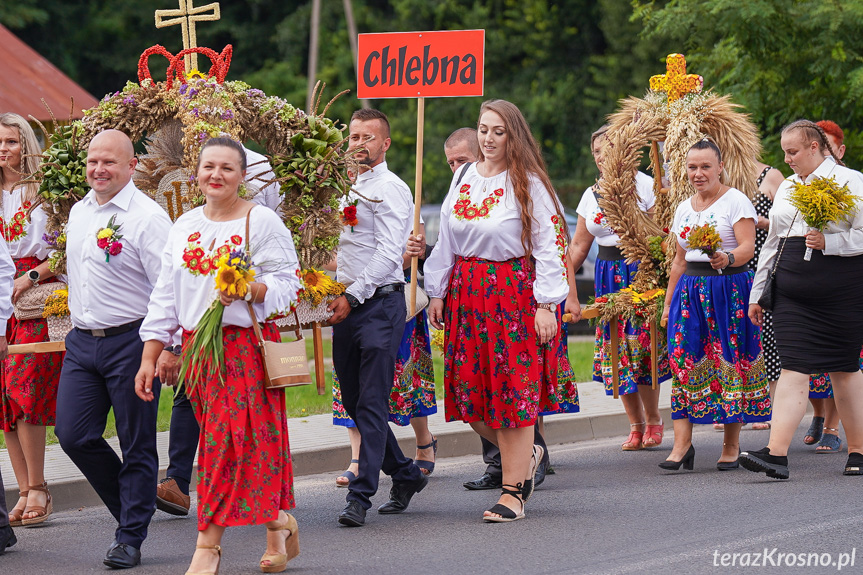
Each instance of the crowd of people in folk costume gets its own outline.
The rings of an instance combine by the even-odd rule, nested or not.
[[[250,151],[226,136],[204,142],[194,176],[207,202],[171,222],[167,214],[132,182],[137,162],[130,138],[115,129],[100,133],[88,144],[87,179],[92,191],[71,209],[66,233],[68,300],[73,326],[62,353],[7,355],[7,345],[47,341],[45,320],[16,320],[12,305],[35,284],[57,281],[48,264],[44,211],[31,209],[37,194],[34,184],[18,185],[23,175],[37,171],[38,142],[25,119],[9,113],[0,115],[0,173],[3,239],[0,255],[0,317],[3,324],[2,425],[20,496],[8,513],[0,500],[0,554],[17,541],[12,527],[38,525],[52,516],[52,500],[44,474],[46,426],[54,425],[60,445],[98,493],[118,524],[104,563],[113,568],[135,567],[155,508],[179,515],[189,514],[193,459],[198,452],[197,508],[199,533],[188,574],[218,572],[226,526],[266,525],[266,547],[258,568],[280,573],[299,552],[298,523],[288,512],[295,506],[284,392],[263,386],[265,376],[250,313],[269,319],[291,309],[301,286],[293,240],[278,214],[278,193],[262,193],[248,201],[240,195]],[[358,109],[349,122],[349,144],[361,166],[343,206],[355,206],[356,214],[344,228],[333,267],[347,291],[332,302],[335,423],[351,427],[352,464],[335,482],[348,491],[338,522],[345,526],[363,526],[382,471],[393,478],[388,501],[376,509],[381,514],[402,514],[433,472],[437,441],[428,430],[427,415],[436,412],[428,326],[444,330],[445,418],[468,423],[482,438],[486,472],[463,485],[470,490],[500,489],[500,495],[478,519],[506,523],[525,517],[525,505],[551,468],[542,433],[542,416],[579,410],[578,395],[567,351],[562,312],[582,316],[574,276],[595,240],[600,245],[594,282],[597,297],[620,290],[632,281],[637,265],[625,261],[592,187],[580,199],[576,230],[569,230],[539,147],[518,107],[505,100],[483,102],[476,127],[456,130],[443,146],[454,178],[442,207],[437,245],[426,245],[423,230],[412,230],[413,200],[408,186],[387,167],[386,154],[391,144],[388,117],[374,109]],[[717,469],[744,468],[787,479],[789,443],[804,415],[807,392],[817,411],[805,440],[821,453],[839,452],[838,421],[843,421],[848,449],[845,475],[863,475],[863,377],[858,364],[863,344],[863,295],[858,288],[863,270],[863,209],[819,232],[808,228],[787,199],[792,184],[830,176],[863,199],[863,175],[842,165],[842,133],[835,124],[799,120],[784,128],[780,143],[794,175],[785,180],[777,169],[758,163],[756,200],[724,184],[722,150],[709,138],[694,144],[686,156],[686,171],[696,193],[678,207],[670,230],[678,240],[663,312],[668,324],[667,354],[658,359],[660,381],[670,380],[674,443],[662,469],[694,468],[693,424],[712,424],[725,434]],[[221,290],[224,368],[217,377],[195,370],[174,391],[167,478],[157,483],[156,418],[161,384],[176,385],[184,350],[215,295],[212,273],[201,261],[244,249],[257,273],[245,296]],[[613,366],[609,325],[597,326],[593,376],[611,394],[612,368],[618,367],[621,397],[632,428],[621,449],[630,451],[662,445],[664,430],[652,377],[648,328],[619,322],[619,366]],[[419,257],[430,301],[428,310],[407,321],[404,271],[411,257]],[[709,221],[722,239],[722,249],[709,256],[687,245],[687,231]],[[771,432],[767,448],[740,452],[740,429],[749,423]],[[414,460],[403,454],[387,421],[414,427],[418,443]],[[652,214],[652,178],[639,172],[634,179],[642,211]],[[107,256],[99,233],[113,225],[120,229],[122,249]],[[102,438],[110,408],[114,411],[122,458]],[[775,296],[771,313],[757,304],[775,269]],[[600,167],[607,126],[592,135],[591,150]],[[279,341],[279,329],[268,319],[261,328],[265,339]]]

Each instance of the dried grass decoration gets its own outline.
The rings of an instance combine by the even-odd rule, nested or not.
[[[808,184],[793,182],[791,191],[788,197],[790,203],[799,210],[806,225],[821,232],[830,224],[849,217],[857,211],[857,203],[861,198],[852,194],[846,184],[840,187],[833,176],[829,178],[818,177]],[[808,247],[803,257],[807,262],[811,259],[812,249]]]
[[[142,157],[135,180],[139,188],[158,200],[174,219],[183,213],[184,206],[191,207],[202,204],[204,199],[193,177],[193,172],[202,143],[209,138],[225,134],[239,141],[255,141],[265,150],[279,182],[286,226],[292,231],[302,267],[319,267],[330,260],[342,228],[338,218],[339,199],[348,193],[351,184],[347,176],[351,155],[344,151],[344,126],[338,126],[326,116],[330,103],[318,114],[322,89],[318,90],[315,108],[307,113],[274,96],[269,96],[241,81],[225,81],[232,54],[232,46],[227,46],[220,54],[208,48],[192,48],[173,55],[161,46],[154,46],[143,52],[138,65],[138,83],[129,82],[122,90],[108,95],[95,107],[86,111],[84,118],[58,133],[35,178],[45,183],[42,197],[52,204],[57,217],[49,223],[48,231],[62,231],[72,204],[85,193],[85,166],[81,155],[95,134],[111,128],[123,131],[135,142],[143,142],[149,152]],[[154,82],[148,70],[148,60],[152,54],[160,54],[169,60],[166,82]],[[204,54],[213,63],[206,74],[193,70],[185,72],[183,58],[190,53]],[[64,153],[68,154],[70,164],[63,164]],[[170,196],[166,200],[155,196]]]
[[[656,288],[643,293],[638,292],[627,286],[616,292],[595,298],[591,305],[601,310],[597,320],[607,324],[614,318],[624,319],[635,325],[641,325],[650,321],[658,322],[662,315],[666,290],[661,288]]]

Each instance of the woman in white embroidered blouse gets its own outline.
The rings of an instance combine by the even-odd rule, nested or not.
[[[44,452],[47,426],[55,423],[56,398],[63,355],[59,353],[10,355],[4,363],[0,387],[3,429],[12,465],[19,487],[20,499],[9,514],[11,526],[38,524],[46,520],[52,509],[44,476]],[[41,207],[33,208],[38,198],[36,184],[17,185],[25,175],[35,173],[38,168],[41,149],[31,127],[24,118],[16,114],[0,113],[0,186],[2,190],[2,214],[0,228],[16,267],[12,300],[15,304],[20,297],[39,282],[53,281],[54,274],[49,267],[50,248],[44,238],[47,215]],[[8,344],[38,343],[49,340],[46,320],[41,318],[20,320],[13,316],[9,319],[5,335]]]
[[[524,502],[532,495],[535,470],[543,455],[542,448],[534,448],[532,460],[533,428],[539,412],[556,409],[561,397],[557,397],[557,351],[560,335],[555,305],[568,295],[565,259],[567,237],[562,210],[546,172],[539,149],[519,108],[503,100],[489,100],[481,106],[477,132],[481,151],[479,162],[470,166],[456,190],[452,188],[442,208],[439,241],[425,265],[425,281],[432,298],[429,309],[430,323],[439,329],[445,327],[446,419],[464,421],[501,450],[504,486],[497,504],[483,514],[486,522],[507,522],[524,517]]]
[[[290,233],[275,212],[239,198],[238,189],[246,174],[246,159],[242,146],[228,138],[213,138],[203,146],[196,177],[207,204],[180,216],[170,231],[162,261],[162,267],[140,334],[145,343],[141,367],[136,378],[136,391],[142,399],[151,400],[157,357],[180,327],[183,332],[184,354],[196,352],[186,349],[187,339],[217,296],[223,305],[224,368],[221,377],[182,382],[193,385],[189,393],[200,425],[198,503],[198,541],[189,572],[210,573],[217,572],[221,554],[220,542],[226,526],[267,524],[267,550],[260,563],[260,569],[277,573],[299,552],[296,520],[285,512],[294,507],[293,482],[283,390],[264,389],[262,363],[247,303],[253,304],[257,318],[269,318],[286,313],[295,302],[300,285],[298,263]],[[214,277],[218,260],[225,254],[244,249],[248,241],[256,276],[245,298],[215,290]],[[268,321],[261,327],[266,340],[281,341],[275,324]],[[165,376],[165,366],[158,366],[159,376]]]
[[[649,324],[638,326],[626,321],[620,321],[618,331],[618,350],[620,379],[619,394],[630,423],[630,434],[621,447],[624,452],[661,445],[664,434],[664,428],[658,405],[660,389],[652,387]],[[600,246],[595,266],[594,291],[597,297],[615,292],[630,285],[637,272],[639,262],[627,263],[618,247],[619,237],[609,225],[599,205],[594,186],[584,192],[577,208],[578,222],[569,250],[571,273],[582,266],[594,241]],[[607,395],[613,395],[611,334],[608,322],[596,325],[593,380],[604,384]],[[653,178],[636,171],[635,180],[639,208],[644,212],[651,213],[654,205]],[[602,152],[607,140],[606,132],[610,126],[605,125],[591,135],[591,148],[597,168],[601,170]],[[669,379],[667,353],[664,345],[658,350],[659,382]],[[571,280],[567,306],[575,310],[573,320],[578,321],[581,313],[575,283]]]
[[[860,349],[863,345],[863,241],[863,185],[861,174],[842,166],[821,126],[807,120],[799,120],[783,128],[781,140],[786,162],[796,173],[780,185],[771,210],[769,233],[761,253],[750,299],[749,315],[756,324],[762,323],[762,309],[758,302],[768,286],[771,269],[776,269],[773,296],[774,331],[782,368],[774,399],[775,406],[769,442],[766,448],[741,454],[741,465],[752,471],[763,472],[773,478],[788,478],[787,449],[805,413],[810,373],[829,373],[839,415],[845,429],[849,455],[843,473],[847,475],[863,475],[863,376],[859,368]],[[789,195],[795,184],[810,184],[818,178],[833,178],[839,186],[846,185],[858,199],[855,213],[830,224],[821,232],[808,228],[799,212],[790,204]],[[813,249],[809,260],[803,258],[807,248]]]

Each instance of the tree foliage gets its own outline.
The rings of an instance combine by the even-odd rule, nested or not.
[[[860,130],[863,112],[856,103],[863,93],[863,41],[859,24],[863,18],[863,0],[749,0],[745,2],[726,0],[672,0],[666,3],[636,0],[636,16],[643,25],[643,36],[656,42],[679,46],[687,56],[689,71],[705,76],[705,85],[732,94],[736,102],[743,104],[761,129],[766,161],[787,171],[779,144],[779,133],[783,125],[800,118],[813,120],[830,119],[838,123],[845,131],[848,150],[845,160],[850,166],[863,167],[863,141]]]

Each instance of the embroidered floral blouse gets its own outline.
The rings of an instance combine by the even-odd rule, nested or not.
[[[215,262],[222,254],[245,247],[245,218],[223,222],[215,222],[206,218],[203,207],[188,212],[176,220],[170,231],[163,255],[159,278],[151,296],[146,317],[140,329],[142,341],[157,340],[167,345],[178,328],[194,330],[203,314],[218,296],[215,286]],[[253,304],[258,320],[286,314],[296,302],[300,285],[298,260],[291,235],[280,218],[271,210],[261,207],[252,208],[250,219],[250,246],[256,282],[264,283],[268,287],[264,302]],[[224,310],[223,325],[250,327],[251,321],[246,301],[237,300]]]
[[[757,222],[758,217],[753,204],[746,195],[734,188],[730,188],[718,199],[711,205],[699,212],[694,209],[692,204],[695,196],[680,203],[676,209],[671,231],[677,234],[678,245],[686,251],[685,260],[691,262],[709,262],[710,257],[698,249],[688,249],[687,235],[692,228],[702,226],[708,223],[713,225],[722,240],[721,250],[728,252],[732,250],[738,246],[733,227],[739,220],[749,218]]]
[[[30,215],[30,221],[27,221],[27,212],[31,206],[31,202],[22,203],[23,187],[17,187],[12,191],[2,190],[2,217],[0,217],[0,230],[13,259],[18,259],[26,257],[36,257],[41,260],[47,259],[51,251],[42,237],[44,234],[47,221],[47,213],[40,207],[35,208]]]
[[[587,230],[594,236],[599,246],[616,246],[619,241],[619,236],[612,230],[598,205],[593,186],[584,192],[576,210],[579,215],[585,218]],[[641,172],[637,172],[635,180],[636,188],[639,198],[637,202],[640,209],[645,212],[651,209],[655,203],[653,188],[653,178]]]
[[[473,257],[496,261],[504,261],[526,255],[521,243],[522,226],[519,207],[506,172],[487,178],[479,175],[474,164],[469,167],[456,189],[456,177],[442,206],[439,237],[434,249],[424,265],[425,283],[430,297],[444,298],[447,293],[450,276],[456,257]],[[538,303],[560,303],[568,294],[565,260],[567,241],[564,231],[564,222],[559,221],[552,200],[539,179],[532,176],[530,183],[534,222],[532,231],[533,255],[536,261],[536,279],[534,283],[534,295]]]

